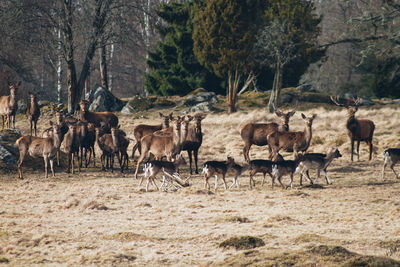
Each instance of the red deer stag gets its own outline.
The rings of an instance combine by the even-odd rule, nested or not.
[[[17,107],[16,92],[21,83],[22,82],[19,82],[15,84],[9,84],[10,91],[10,95],[0,97],[0,115],[2,116],[3,122],[3,130],[5,124],[7,129],[8,128],[15,128],[15,118]]]
[[[134,154],[138,148],[140,155],[141,153],[141,144],[140,142],[142,138],[143,137],[147,135],[152,134],[157,131],[164,129],[169,128],[169,121],[173,120],[172,112],[168,115],[163,115],[162,113],[158,113],[162,119],[162,124],[158,125],[152,125],[140,124],[136,126],[135,126],[133,131],[136,142],[132,150],[132,159],[134,158]]]
[[[33,130],[36,137],[37,135],[37,122],[40,116],[40,108],[37,101],[37,95],[34,93],[29,92],[30,98],[30,102],[26,111],[26,115],[27,115],[29,123],[30,123],[30,135],[32,135]]]
[[[372,160],[373,145],[372,143],[375,127],[374,123],[370,120],[366,119],[356,119],[355,114],[358,110],[358,108],[361,104],[361,98],[354,99],[352,104],[346,103],[348,104],[343,104],[339,103],[339,99],[334,99],[332,96],[331,99],[336,105],[346,108],[348,113],[348,117],[346,125],[348,134],[350,138],[351,144],[351,161],[353,161],[354,141],[357,141],[357,157],[359,161],[359,147],[361,141],[365,141],[369,147],[369,160]]]
[[[34,137],[29,135],[23,136],[16,141],[16,146],[18,147],[20,155],[18,162],[18,175],[20,179],[23,179],[22,170],[22,166],[24,158],[28,154],[32,157],[36,158],[39,157],[43,157],[45,166],[45,178],[49,177],[48,176],[48,166],[49,162],[52,173],[53,177],[55,176],[54,171],[54,157],[60,147],[61,143],[61,136],[60,125],[54,124],[50,121],[53,128],[51,136],[46,138]]]
[[[93,123],[96,127],[100,127],[102,122],[103,124],[111,127],[117,127],[118,125],[118,118],[114,113],[110,112],[93,112],[88,110],[90,102],[86,100],[82,100],[80,103],[80,118],[82,121],[86,121],[89,123]]]
[[[249,152],[251,147],[253,144],[259,146],[264,146],[268,145],[267,136],[273,132],[278,131],[289,131],[289,122],[290,118],[295,114],[295,110],[289,111],[291,112],[286,113],[276,110],[275,112],[277,116],[281,118],[281,124],[273,122],[269,123],[250,123],[243,125],[240,129],[240,133],[242,138],[244,142],[243,154],[246,162],[250,162]]]
[[[267,136],[268,143],[272,151],[273,157],[275,158],[279,157],[278,153],[281,149],[288,152],[293,152],[296,159],[299,152],[305,152],[308,148],[310,144],[312,136],[312,125],[313,121],[317,115],[315,113],[310,117],[306,117],[302,112],[301,116],[305,122],[305,128],[303,131],[295,132],[285,132],[277,131],[270,134]]]
[[[192,153],[193,153],[195,164],[195,173],[198,174],[198,152],[201,145],[203,136],[202,134],[201,121],[207,116],[203,114],[196,114],[194,117],[194,124],[189,126],[188,133],[186,138],[182,145],[182,149],[183,151],[187,151],[189,159],[190,167],[190,174],[192,174]]]

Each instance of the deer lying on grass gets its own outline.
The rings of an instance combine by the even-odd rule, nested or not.
[[[284,132],[289,131],[289,122],[290,118],[295,114],[295,110],[289,111],[291,112],[286,113],[276,110],[275,112],[277,116],[281,118],[281,122],[282,123],[278,124],[274,122],[270,123],[249,123],[244,125],[239,129],[242,138],[244,142],[243,154],[246,162],[250,161],[249,153],[250,149],[253,144],[259,146],[264,146],[268,145],[267,136],[273,132],[278,131]]]
[[[156,160],[161,160],[164,156],[168,159],[166,160],[171,162],[173,157],[180,153],[181,149],[182,140],[184,140],[187,136],[181,136],[181,124],[183,120],[178,116],[176,120],[173,121],[172,126],[173,130],[172,134],[159,135],[153,134],[147,135],[142,138],[140,142],[141,144],[141,154],[138,160],[136,169],[135,174],[136,179],[140,164],[144,159],[152,154]],[[187,132],[183,134],[187,134]]]
[[[313,153],[307,153],[303,155],[299,164],[300,180],[300,185],[302,185],[302,178],[304,174],[311,184],[315,184],[320,175],[320,171],[325,177],[327,184],[332,184],[327,174],[327,168],[334,159],[342,157],[341,152],[337,149],[331,148],[327,154]],[[311,180],[309,176],[309,169],[317,169],[317,175],[314,181]]]
[[[65,152],[68,156],[68,164],[66,172],[69,173],[72,167],[72,174],[74,174],[74,168],[75,156],[77,159],[78,171],[80,174],[80,162],[79,157],[80,147],[80,139],[79,135],[77,131],[77,125],[73,124],[68,125],[70,126],[68,131],[64,137],[64,144],[63,142]]]
[[[310,144],[312,136],[312,125],[313,121],[317,115],[315,113],[310,117],[306,117],[302,112],[301,116],[305,122],[305,127],[304,131],[296,132],[287,132],[277,131],[272,133],[268,135],[267,140],[272,152],[273,157],[277,157],[278,153],[281,149],[287,152],[294,152],[294,157],[296,158],[299,152],[305,152],[308,148]]]
[[[32,131],[34,130],[34,133],[36,137],[37,135],[37,123],[38,119],[40,116],[40,108],[37,101],[37,95],[33,93],[29,92],[30,98],[30,102],[26,111],[26,114],[28,118],[28,120],[30,124],[30,135],[32,135]]]
[[[400,179],[400,176],[398,175],[394,169],[395,164],[400,160],[400,149],[398,148],[390,148],[386,150],[385,150],[383,154],[384,158],[384,162],[382,172],[382,179],[384,179],[384,174],[386,166],[390,163],[390,167],[396,176],[397,179]]]
[[[374,123],[370,120],[366,119],[356,119],[355,114],[358,110],[358,106],[360,106],[362,101],[360,98],[354,99],[352,104],[349,103],[345,104],[340,104],[338,98],[334,99],[332,96],[331,99],[336,105],[346,108],[348,113],[348,117],[346,125],[348,134],[350,138],[351,144],[351,161],[353,161],[354,141],[357,141],[357,157],[359,161],[359,147],[361,141],[365,141],[369,147],[369,160],[373,159],[372,158],[373,145],[372,143],[375,127]]]
[[[141,153],[141,142],[140,144],[141,139],[145,136],[153,133],[162,129],[169,128],[169,121],[173,120],[172,112],[168,115],[163,115],[162,113],[158,113],[162,119],[162,124],[158,125],[148,125],[142,124],[135,126],[133,131],[136,142],[132,150],[132,160],[134,157],[135,152],[138,148],[140,155]]]
[[[88,110],[90,102],[86,100],[82,100],[80,103],[80,117],[81,121],[86,121],[89,123],[93,123],[96,127],[100,127],[102,122],[110,127],[117,127],[118,125],[118,118],[114,113],[110,112],[93,112]]]
[[[204,174],[205,184],[205,189],[211,190],[210,189],[210,185],[208,181],[208,180],[213,174],[215,177],[215,184],[214,189],[217,190],[218,184],[218,174],[221,174],[225,189],[227,189],[227,187],[225,179],[226,174],[229,168],[231,168],[234,164],[234,160],[232,157],[228,157],[226,161],[208,161],[203,164],[203,169],[202,173]]]
[[[50,120],[50,125],[52,125],[53,129],[51,137],[44,138],[28,136],[23,136],[19,138],[16,142],[20,154],[18,162],[18,174],[20,179],[23,179],[22,170],[22,166],[24,158],[28,154],[32,157],[36,158],[39,157],[43,157],[45,166],[45,178],[49,177],[48,176],[48,165],[50,162],[50,165],[53,177],[55,176],[54,172],[53,159],[57,152],[61,144],[61,136],[60,125],[54,124]]]
[[[110,157],[110,166],[112,173],[113,171],[114,159],[116,155],[117,157],[121,168],[121,161],[119,153],[120,149],[118,136],[116,132],[118,130],[114,127],[112,128],[111,129],[111,134],[104,134],[100,137],[100,128],[96,128],[96,142],[98,145],[102,153],[100,157],[101,158],[102,170],[105,170],[105,161],[106,157]],[[121,169],[121,173],[123,171],[122,167]]]
[[[9,84],[10,91],[10,95],[0,97],[0,115],[2,116],[3,124],[3,128],[1,129],[4,129],[4,125],[6,125],[6,128],[15,128],[15,118],[17,107],[16,92],[21,83],[22,82],[19,82],[15,84]]]
[[[195,164],[195,173],[198,174],[198,151],[202,143],[202,134],[201,121],[207,116],[203,114],[198,114],[194,116],[194,124],[189,126],[189,128],[187,136],[185,140],[182,145],[182,149],[183,151],[187,151],[190,165],[190,174],[192,174],[192,153],[193,153]]]
[[[290,183],[286,188],[290,187],[293,188],[293,175],[299,171],[298,166],[302,157],[302,155],[298,155],[300,156],[294,160],[286,160],[274,162],[273,166],[272,167],[272,185],[274,185],[274,183],[275,177],[283,188],[285,188],[281,180],[282,176],[289,175],[290,177]]]
[[[188,179],[184,180],[181,179],[178,173],[179,166],[186,165],[186,161],[184,159],[181,154],[178,154],[175,161],[171,162],[167,161],[152,160],[144,165],[144,177],[142,177],[139,184],[139,189],[144,179],[147,176],[146,193],[148,190],[149,184],[152,183],[159,191],[159,189],[155,182],[156,175],[161,172],[163,173],[163,180],[160,188],[167,188],[170,182],[176,189],[180,188],[174,185],[173,181],[176,181],[180,187],[185,187],[189,185],[187,182]]]

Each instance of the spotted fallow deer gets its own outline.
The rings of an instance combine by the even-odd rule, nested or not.
[[[395,164],[399,161],[400,161],[400,148],[390,148],[386,150],[385,150],[383,154],[384,158],[384,162],[382,172],[382,179],[384,179],[385,166],[386,167],[390,162],[390,167],[396,176],[396,178],[400,179],[400,176],[398,175],[394,169]]]
[[[239,130],[242,138],[244,142],[243,154],[246,162],[250,162],[249,152],[251,147],[253,144],[259,146],[264,146],[268,145],[267,136],[273,132],[280,131],[284,132],[289,131],[289,122],[290,118],[295,114],[295,110],[286,113],[276,110],[275,112],[277,116],[281,118],[281,123],[279,124],[274,122],[268,123],[249,123],[241,126]],[[271,151],[270,147],[269,149],[270,153]]]
[[[8,128],[15,128],[15,118],[17,107],[16,93],[21,83],[22,82],[19,82],[15,84],[9,84],[10,91],[10,95],[0,97],[0,115],[2,116],[3,124],[3,130],[5,124],[7,129]]]
[[[226,161],[208,161],[203,164],[203,171],[205,182],[205,189],[211,190],[210,189],[210,185],[208,181],[209,178],[214,175],[215,177],[215,182],[214,189],[217,190],[218,184],[218,175],[221,175],[224,185],[225,189],[227,189],[227,185],[225,179],[227,171],[235,164],[234,160],[232,157],[228,157]]]
[[[356,119],[355,114],[358,110],[358,108],[361,104],[361,98],[353,99],[352,103],[340,104],[338,98],[334,99],[332,96],[331,99],[336,105],[347,108],[348,116],[346,124],[347,131],[350,138],[351,144],[351,161],[353,161],[354,142],[357,141],[357,157],[359,161],[359,147],[361,141],[365,141],[369,147],[369,160],[372,160],[373,145],[372,143],[375,127],[374,123],[370,120],[366,119]]]

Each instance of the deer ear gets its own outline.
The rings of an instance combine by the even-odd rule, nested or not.
[[[305,119],[306,119],[306,117],[302,112],[301,114],[302,118]]]
[[[280,117],[284,115],[283,114],[280,110],[275,110],[275,114]]]
[[[19,81],[16,85],[16,86],[20,86],[21,85],[21,81]]]
[[[294,115],[296,111],[294,110],[292,110],[292,111],[288,113],[289,118],[290,117]]]
[[[315,119],[317,116],[317,114],[313,114],[312,117],[312,119]]]

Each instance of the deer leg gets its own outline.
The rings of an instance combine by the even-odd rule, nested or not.
[[[293,173],[291,173],[290,176],[290,182],[288,186],[285,188],[289,188],[289,185],[292,190],[293,188]]]
[[[48,160],[47,156],[44,156],[43,159],[44,159],[45,171],[45,178],[48,178]]]
[[[214,185],[215,189],[214,187],[215,191],[217,190],[218,182],[218,175],[215,175],[215,187]]]
[[[200,173],[198,171],[198,149],[195,149],[193,152],[194,156],[195,166],[196,170],[195,168],[195,172],[196,174]]]
[[[70,171],[71,161],[71,157],[72,157],[70,152],[68,152],[68,163],[66,171],[68,174]]]
[[[384,179],[384,175],[385,169],[388,163],[386,160],[387,159],[385,159],[382,170],[382,179]]]
[[[60,149],[57,149],[56,155],[57,159],[57,166],[60,166]]]
[[[263,186],[265,181],[266,174],[267,173],[263,172],[263,178],[261,186]]]
[[[354,145],[354,141],[352,138],[351,143],[351,161],[353,161],[353,157]]]
[[[205,184],[204,183],[204,188],[210,190],[210,186],[208,180],[209,178],[210,177],[206,175],[208,174],[204,174]]]
[[[22,170],[22,165],[25,155],[25,153],[21,153],[20,151],[20,157],[17,163],[18,167],[18,177],[19,179],[23,179]]]
[[[320,177],[320,169],[317,169],[316,174],[316,178],[314,179],[314,183],[316,183],[318,178]]]
[[[54,166],[54,159],[52,158],[48,161],[50,161],[50,166],[52,173],[52,177],[54,178],[55,177]]]
[[[251,171],[250,170],[249,179],[249,185],[251,190],[252,188],[252,183],[253,177],[251,177],[255,174]]]
[[[79,175],[81,171],[81,167],[79,163],[80,158],[79,153],[79,152],[76,153],[77,159],[78,171]],[[81,157],[82,159],[82,154]]]
[[[224,185],[225,191],[227,188],[227,186],[225,178],[225,174],[223,174],[222,178]]]
[[[36,137],[37,135],[37,121],[34,121],[34,131]],[[13,118],[13,123],[15,127],[15,122]]]
[[[309,170],[306,170],[305,175],[305,176],[312,186],[313,183],[314,185],[314,183],[310,177],[309,174]],[[319,177],[319,170],[317,170],[318,174],[317,173],[317,177]]]
[[[5,117],[6,116],[2,115],[2,123],[3,121],[2,126],[3,131],[4,130],[5,122]]]
[[[133,159],[134,157],[135,152],[138,148],[138,146],[139,142],[137,141],[133,147],[132,152],[131,158]]]
[[[135,177],[137,180],[137,177],[139,169],[140,164],[143,160],[145,156],[144,154],[146,153],[142,153],[139,158],[137,164],[135,172]]]
[[[71,173],[74,174],[74,168],[75,156],[75,152],[72,152],[71,155],[71,169],[72,167]],[[79,165],[79,162],[78,163]]]
[[[396,176],[397,179],[400,179],[399,175],[397,174],[394,168],[395,163],[392,163],[390,166],[390,167]]]
[[[232,183],[229,187],[230,190],[233,186],[234,186],[236,182],[235,179],[237,177],[233,177],[232,179]]]
[[[322,174],[325,176],[327,184],[330,184],[328,185],[332,184],[332,183],[329,178],[327,174],[326,170],[322,170]]]
[[[357,159],[359,162],[359,154],[360,156],[359,152],[360,140],[357,140]]]
[[[249,153],[251,146],[251,144],[246,142],[243,149],[243,154],[246,162],[250,162]]]
[[[192,150],[187,150],[188,157],[189,159],[190,173],[191,175],[192,173]]]
[[[285,187],[282,182],[281,179],[282,176],[280,174],[277,178],[278,182],[279,182],[283,189],[285,189]]]
[[[95,155],[95,151],[94,147],[95,146],[91,147],[91,150],[93,154],[93,166],[96,167],[95,160],[96,156]],[[89,159],[90,161],[90,158]]]
[[[373,159],[372,158],[373,147],[372,140],[368,142],[369,148],[369,160]]]

